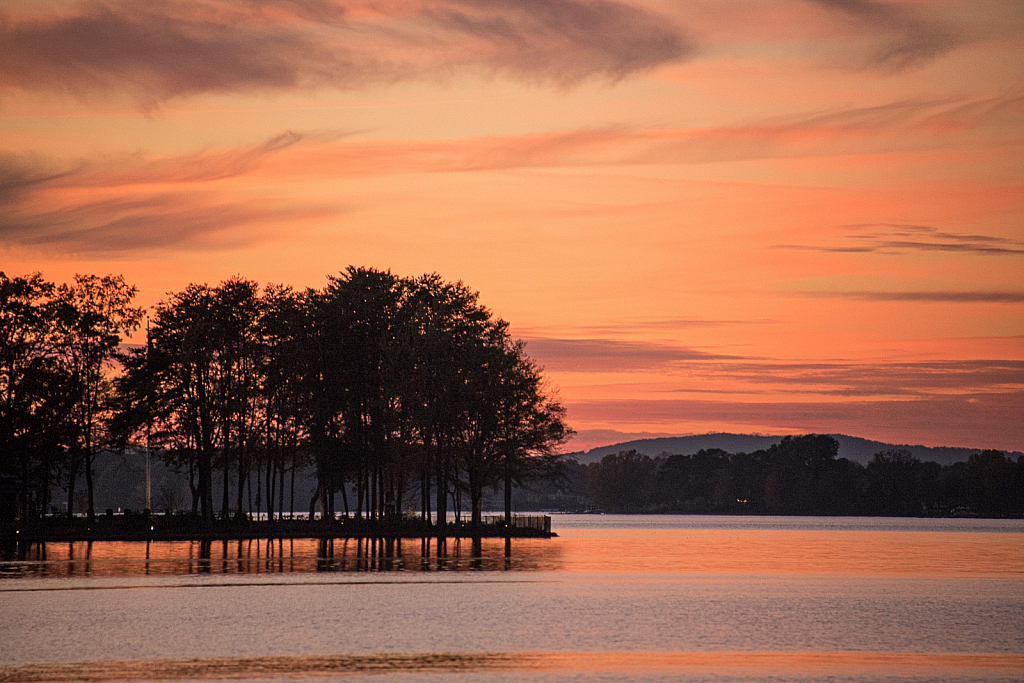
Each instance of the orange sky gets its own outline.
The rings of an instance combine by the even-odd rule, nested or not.
[[[66,281],[76,272],[125,274],[148,306],[193,282],[215,283],[233,275],[313,287],[351,263],[465,281],[524,338],[568,407],[578,449],[648,435],[720,431],[776,433],[838,432],[893,442],[1024,449],[1024,7],[1016,0],[882,2],[873,0],[721,0],[678,3],[640,0],[225,0],[122,3],[9,1],[0,6],[0,270]]]

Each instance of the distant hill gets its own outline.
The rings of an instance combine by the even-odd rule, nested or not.
[[[635,450],[639,453],[654,457],[666,454],[690,455],[702,449],[718,448],[730,453],[756,451],[780,442],[782,437],[751,434],[709,433],[698,435],[642,439],[620,443],[568,454],[572,458],[583,464],[600,461],[604,456],[626,450]],[[970,456],[984,449],[974,448],[942,447],[929,447],[917,445],[891,444],[840,434],[831,434],[839,443],[839,457],[866,465],[876,452],[896,448],[906,449],[922,461],[932,461],[943,465],[966,461]],[[1016,458],[1023,454],[1017,452],[1008,452],[1011,457]]]

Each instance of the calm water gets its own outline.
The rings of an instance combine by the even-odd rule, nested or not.
[[[1024,521],[830,518],[556,515],[552,524],[560,537],[548,540],[514,539],[509,558],[503,540],[449,542],[439,555],[436,542],[266,541],[215,543],[86,543],[37,545],[0,563],[0,681],[30,674],[41,680],[215,680],[225,678],[258,680],[549,681],[856,681],[941,680],[1014,681],[1024,680]]]

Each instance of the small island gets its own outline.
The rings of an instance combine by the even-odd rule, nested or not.
[[[510,512],[513,486],[555,472],[558,447],[571,436],[562,405],[545,389],[542,373],[504,322],[479,303],[477,292],[432,274],[410,279],[375,269],[349,267],[320,290],[269,286],[236,276],[216,287],[194,284],[160,302],[150,316],[131,304],[137,290],[119,277],[77,276],[74,284],[56,286],[38,274],[12,278],[0,272],[0,502],[0,535],[9,540],[180,539],[300,537],[551,536],[550,519],[515,516]],[[145,513],[96,513],[95,464],[101,453],[146,460]],[[188,481],[191,512],[153,514],[150,472],[153,458]],[[312,473],[312,498],[298,505],[310,514],[296,520],[296,472]],[[504,515],[483,518],[483,491],[505,488]],[[76,516],[81,474],[86,484],[84,516]],[[144,344],[124,342],[145,320]],[[471,511],[463,520],[464,500]]]

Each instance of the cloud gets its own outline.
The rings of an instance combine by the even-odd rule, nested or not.
[[[1021,291],[819,291],[797,292],[793,295],[814,298],[842,298],[866,301],[887,302],[934,302],[957,303],[1024,303],[1024,290]]]
[[[72,166],[37,156],[0,155],[0,206],[13,204],[22,199],[33,188],[50,184],[76,174],[79,170]]]
[[[896,72],[922,65],[946,54],[967,42],[967,37],[950,25],[923,19],[905,7],[869,0],[811,0],[816,4],[840,13],[868,27],[879,38],[880,43],[865,61],[864,66],[888,72]]]
[[[962,143],[962,132],[985,128],[1024,98],[1018,94],[980,100],[935,100],[901,101],[869,107],[845,108],[709,128],[671,127],[621,127],[426,141],[392,140],[357,142],[311,149],[302,163],[337,174],[357,175],[500,170],[504,169],[652,164],[694,164],[772,158],[800,158],[956,147]]]
[[[699,328],[720,327],[740,325],[757,325],[776,322],[768,319],[752,319],[748,320],[732,319],[664,318],[666,319],[630,320],[621,320],[595,325],[549,326],[538,328],[516,326],[516,331],[527,338],[539,339],[548,337],[561,331],[570,331],[576,334],[615,336],[640,332],[669,332]]]
[[[55,92],[84,97],[124,94],[149,108],[171,99],[206,93],[247,92],[328,86],[343,89],[422,78],[438,78],[458,70],[476,70],[529,82],[567,86],[592,77],[614,80],[688,56],[692,49],[677,28],[642,9],[612,0],[531,0],[511,3],[494,0],[439,0],[418,6],[396,0],[338,5],[331,2],[243,2],[239,0],[156,0],[145,3],[82,3],[62,13],[19,15],[11,13],[0,22],[0,88]]]
[[[859,232],[852,235],[852,239],[869,244],[872,251],[888,251],[897,253],[910,250],[931,251],[943,251],[989,255],[1015,255],[1024,254],[1024,241],[979,234],[964,234],[945,231],[932,226],[907,224],[852,225]]]
[[[573,339],[527,338],[527,352],[549,371],[579,373],[608,373],[656,370],[664,377],[662,385],[685,380],[686,384],[672,392],[702,394],[717,393],[737,395],[782,395],[794,393],[844,397],[921,397],[946,393],[989,393],[1024,387],[1024,360],[989,359],[875,363],[844,360],[792,361],[716,353],[673,344],[603,339]]]
[[[664,20],[628,4],[606,0],[528,0],[517,2],[501,0],[456,0],[452,2],[425,6],[421,13],[440,28],[444,34],[466,36],[491,48],[482,59],[485,64],[496,71],[504,71],[524,80],[553,80],[565,84],[577,82],[595,73],[615,80],[687,56],[692,49],[677,30],[673,30]]]
[[[238,203],[225,203],[215,197],[202,197],[190,192],[166,192],[131,198],[82,203],[27,215],[13,213],[0,218],[0,242],[7,245],[45,248],[49,251],[96,255],[115,255],[177,247],[206,250],[230,248],[258,243],[271,237],[271,230],[282,222],[336,214],[338,209],[331,207],[287,206],[264,208]],[[237,232],[242,227],[258,228]]]
[[[1024,360],[958,360],[892,363],[863,363],[844,361],[833,361],[809,363],[760,360],[742,360],[738,362],[696,365],[689,368],[691,376],[711,380],[722,386],[735,385],[737,381],[750,386],[770,387],[772,393],[778,393],[780,387],[793,387],[787,391],[842,396],[879,396],[910,395],[921,396],[935,393],[972,391],[981,392],[1004,391],[1008,388],[1024,386]]]
[[[143,219],[146,209],[161,213],[171,200],[164,194],[191,192],[198,206],[237,206],[239,211],[219,213],[232,225],[263,210],[270,216],[307,211],[266,193],[256,201],[239,196],[239,187],[228,187],[224,181],[246,175],[274,186],[274,177],[358,178],[415,173],[475,172],[504,169],[603,166],[630,164],[697,163],[742,159],[807,156],[924,145],[955,144],[928,131],[936,117],[955,115],[972,125],[983,126],[1020,95],[985,100],[898,102],[882,106],[807,113],[783,119],[716,128],[624,127],[440,140],[351,140],[345,132],[298,133],[289,130],[260,143],[167,156],[139,153],[69,160],[23,155],[0,155],[0,244],[45,244],[57,250],[65,239],[71,249],[123,249],[148,243],[140,238],[120,240],[126,215]],[[856,251],[920,248],[1015,254],[1021,243],[978,235],[962,235],[921,226],[894,225],[863,228],[845,244],[817,246],[781,245],[786,248]],[[85,189],[108,195],[119,194],[121,202],[89,196]],[[216,231],[215,223],[192,222],[195,236],[203,224]],[[665,321],[664,329],[681,328],[681,323]],[[179,232],[152,238],[155,245]],[[215,199],[202,193],[220,192]]]
[[[148,107],[171,98],[206,92],[227,92],[262,88],[279,89],[294,87],[303,81],[325,79],[332,70],[343,83],[346,79],[337,63],[341,57],[296,31],[266,23],[255,25],[246,21],[233,26],[210,17],[188,16],[180,4],[161,3],[115,5],[87,4],[76,14],[26,21],[5,21],[0,36],[0,86],[61,92],[81,96],[127,90]]]
[[[12,156],[0,157],[0,202],[5,188],[4,178],[11,178],[11,193],[33,189],[70,188],[115,188],[128,185],[158,184],[209,183],[236,177],[256,171],[264,160],[300,144],[318,143],[339,138],[340,134],[309,135],[287,131],[254,145],[245,145],[171,156],[155,157],[142,153],[65,161],[35,156]]]
[[[947,360],[878,363],[844,360],[794,361],[716,353],[673,344],[605,339],[573,339],[527,338],[527,353],[551,373],[608,373],[656,371],[662,376],[653,392],[690,394],[726,394],[734,396],[782,396],[796,394],[820,396],[824,401],[831,397],[877,399],[907,398],[918,399],[939,395],[997,393],[1024,388],[1024,360],[1001,359]]]
[[[337,214],[341,207],[300,205],[286,201],[248,202],[221,187],[223,181],[253,172],[265,159],[306,141],[309,137],[287,132],[258,144],[184,155],[152,158],[142,154],[67,162],[35,156],[0,156],[0,242],[4,246],[36,247],[66,253],[117,254],[185,246],[196,249],[227,248],[260,242],[281,222]]]
[[[579,372],[616,372],[654,369],[689,361],[735,358],[731,356],[710,353],[681,346],[644,342],[622,341],[603,339],[573,339],[527,338],[527,353],[548,370]]]
[[[911,251],[937,251],[990,256],[1014,256],[1024,254],[1024,241],[988,235],[955,233],[932,226],[909,224],[862,224],[851,226],[847,245],[824,246],[789,244],[776,245],[772,248],[783,249],[834,252],[901,254]]]

